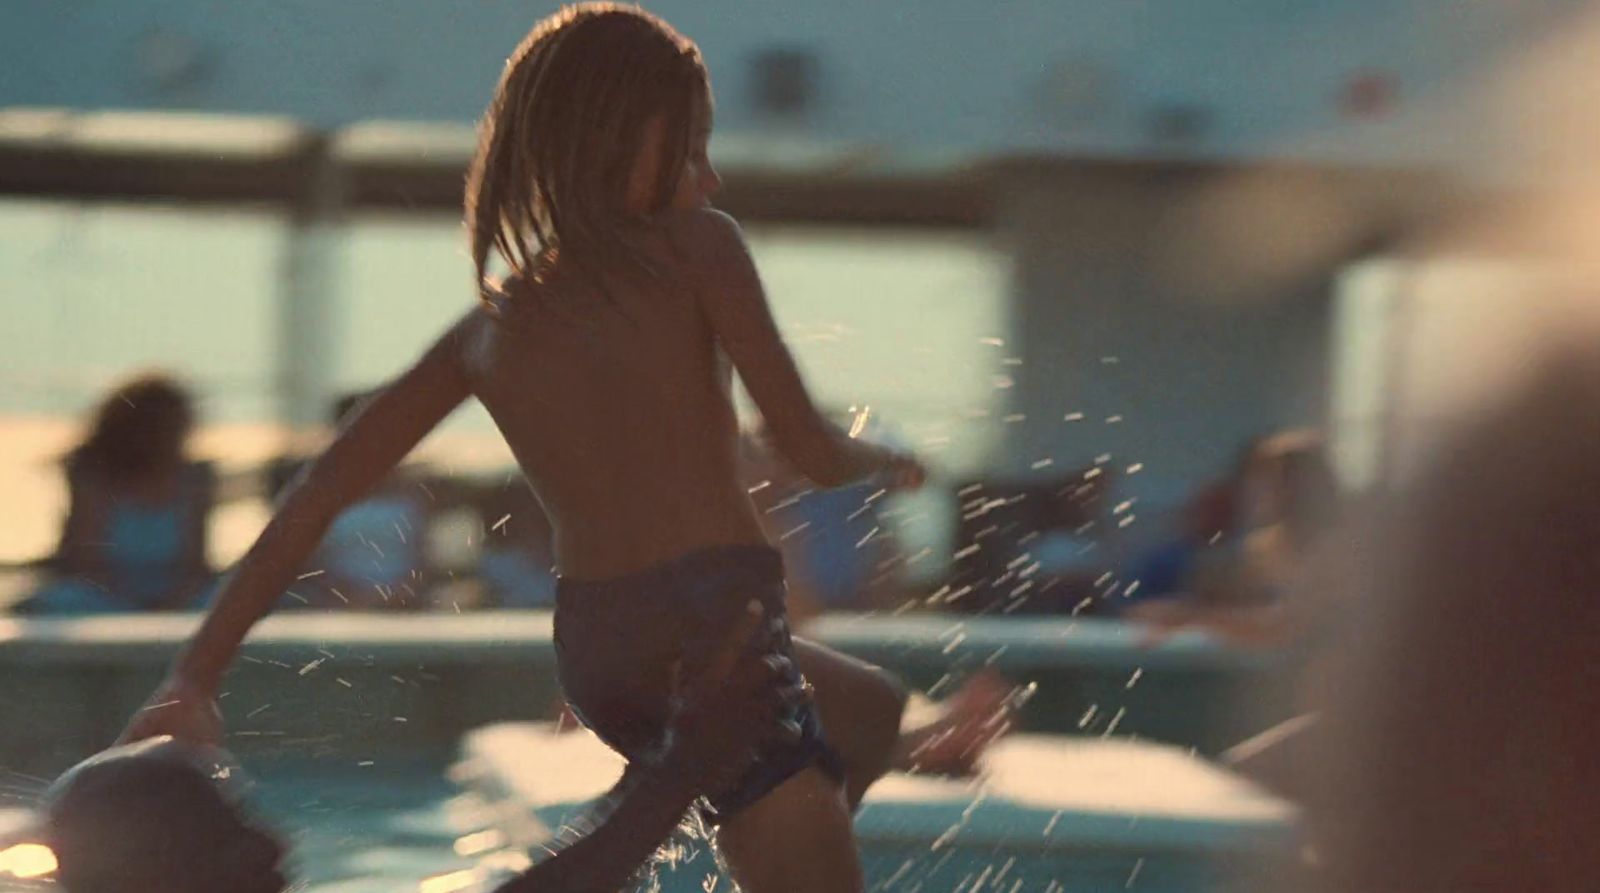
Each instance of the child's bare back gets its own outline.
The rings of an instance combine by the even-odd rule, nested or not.
[[[737,474],[737,423],[731,397],[732,365],[718,344],[719,326],[732,329],[726,340],[776,338],[763,314],[729,308],[740,295],[704,293],[725,270],[696,273],[688,263],[722,248],[714,242],[737,236],[731,222],[706,211],[680,213],[641,234],[656,273],[611,277],[600,295],[595,283],[558,267],[537,282],[512,282],[469,319],[461,335],[462,362],[473,392],[490,412],[553,521],[557,562],[563,574],[583,579],[612,578],[709,545],[762,543],[763,533]],[[788,410],[801,417],[811,410],[802,404]]]
[[[766,417],[782,450],[812,479],[826,484],[857,477],[884,464],[882,450],[852,441],[823,418],[807,395],[792,359],[779,336],[736,223],[718,211],[670,211],[635,235],[653,271],[607,277],[603,294],[594,281],[556,266],[537,281],[513,281],[458,328],[460,361],[472,392],[488,408],[553,522],[557,564],[568,577],[598,579],[638,570],[704,546],[765,543],[753,506],[739,481],[737,423],[730,390],[734,365]]]

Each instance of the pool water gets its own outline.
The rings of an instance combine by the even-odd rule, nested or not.
[[[297,883],[293,890],[302,893],[418,893],[429,879],[473,868],[477,857],[457,855],[455,841],[477,830],[439,763],[418,760],[390,763],[325,762],[251,767],[257,784],[252,796],[263,817],[291,842],[291,876]],[[460,886],[436,881],[430,887],[454,892]]]
[[[443,763],[424,761],[366,764],[342,761],[248,767],[256,783],[250,799],[262,817],[290,842],[291,893],[489,893],[527,862],[519,851],[503,845],[500,833],[493,829],[506,814],[450,782]],[[703,840],[679,836],[669,847],[655,877],[642,878],[640,889],[665,893],[729,890],[727,883],[707,877],[715,873],[715,862]]]

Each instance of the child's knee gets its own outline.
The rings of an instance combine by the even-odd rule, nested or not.
[[[885,669],[878,667],[873,667],[874,674],[878,677],[883,688],[887,703],[886,712],[892,713],[896,718],[897,723],[904,712],[911,694],[909,687],[895,674]]]
[[[798,638],[794,642],[794,653],[801,670],[814,685],[816,705],[822,720],[824,735],[846,764],[852,793],[855,797],[889,768],[900,732],[901,720],[909,696],[907,688],[890,672]]]
[[[872,667],[871,676],[875,684],[871,688],[870,694],[875,700],[876,707],[870,712],[879,720],[874,725],[879,742],[886,751],[892,748],[901,731],[902,722],[910,697],[910,689],[894,674],[881,668]]]

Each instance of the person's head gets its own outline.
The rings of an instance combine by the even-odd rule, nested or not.
[[[239,769],[220,751],[187,745],[162,737],[110,749],[75,766],[59,778],[46,793],[43,807],[44,835],[58,862],[57,879],[65,893],[281,893],[287,883],[279,867],[285,851],[279,841],[243,812],[239,799],[242,780]]]
[[[184,460],[184,446],[194,421],[192,401],[186,389],[171,377],[156,372],[136,377],[116,387],[101,402],[94,413],[87,438],[70,454],[69,463],[120,481],[135,478],[179,466]]]
[[[484,284],[490,251],[498,252],[515,277],[533,277],[555,256],[586,269],[598,269],[614,257],[624,225],[668,209],[702,207],[721,184],[705,155],[713,117],[709,78],[697,46],[664,21],[636,7],[607,3],[585,3],[566,7],[537,24],[512,54],[479,127],[479,145],[469,173],[465,209],[479,285]]]
[[[1312,431],[1290,430],[1262,439],[1253,445],[1241,479],[1240,507],[1243,523],[1254,526],[1281,525],[1299,539],[1309,541],[1331,524],[1337,511],[1339,488],[1319,435]]]
[[[1187,538],[1207,542],[1232,534],[1235,527],[1238,508],[1238,488],[1227,482],[1213,482],[1194,493],[1184,505],[1181,515],[1182,529]]]

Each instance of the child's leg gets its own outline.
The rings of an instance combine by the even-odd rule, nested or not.
[[[815,686],[815,701],[826,739],[842,759],[847,778],[847,800],[853,811],[869,786],[888,771],[923,772],[960,775],[969,772],[990,742],[1009,731],[1014,690],[1009,682],[992,670],[978,674],[929,713],[927,720],[903,727],[909,697],[906,688],[888,671],[795,636],[792,654],[801,673]]]
[[[843,762],[846,775],[846,801],[852,812],[859,804],[867,788],[891,768],[894,757],[900,748],[900,724],[907,701],[907,690],[890,672],[795,636],[792,641],[795,664],[815,689],[814,700],[822,723],[823,734]]]
[[[795,775],[758,800],[731,816],[717,832],[717,845],[742,893],[860,893],[864,884],[853,832],[850,807],[836,779],[814,766]]]

